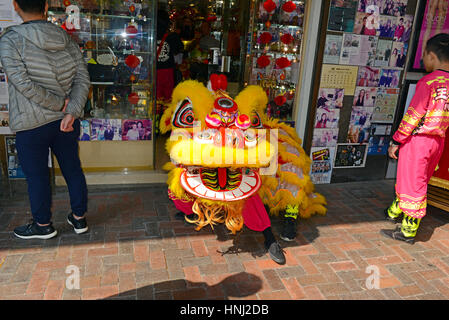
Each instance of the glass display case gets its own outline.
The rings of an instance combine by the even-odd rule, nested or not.
[[[296,91],[299,79],[303,41],[303,30],[305,15],[305,1],[258,0],[251,9],[249,37],[247,52],[247,60],[248,68],[245,79],[248,84],[258,84],[266,90],[269,98],[269,104],[267,108],[267,116],[287,121],[294,120]]]
[[[90,101],[85,107],[85,118],[116,118],[120,119],[135,118],[151,118],[153,106],[153,54],[154,50],[153,31],[153,1],[143,1],[139,3],[128,1],[109,1],[81,0],[77,2],[68,0],[58,1],[50,1],[49,20],[54,23],[62,26],[77,42],[84,53],[89,69],[93,90]]]
[[[111,171],[152,169],[154,161],[154,142],[153,135],[154,129],[155,91],[155,21],[157,2],[148,0],[49,0],[48,20],[62,27],[78,43],[88,65],[91,83],[91,88],[81,124],[82,131],[80,137],[80,155],[85,171]]]

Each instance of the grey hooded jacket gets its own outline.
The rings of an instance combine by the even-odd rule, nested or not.
[[[10,123],[11,130],[15,132],[32,129],[63,118],[66,113],[70,113],[76,118],[83,116],[83,109],[88,97],[90,82],[86,63],[78,46],[62,28],[42,20],[36,20],[7,28],[0,38],[0,59],[8,79]],[[67,97],[69,101],[65,112],[62,111]]]

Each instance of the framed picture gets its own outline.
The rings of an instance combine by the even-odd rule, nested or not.
[[[370,134],[368,151],[368,155],[386,155],[391,137],[391,125],[381,124],[373,124],[370,129]]]
[[[16,145],[16,137],[13,135],[4,137],[5,141],[6,151],[6,159],[8,175],[9,179],[25,179],[25,175],[20,164],[17,152]]]
[[[329,129],[319,128],[315,128],[313,132],[312,145],[314,147],[329,147],[336,146],[338,138],[338,133],[339,129],[337,128]]]
[[[336,148],[336,152],[334,164],[334,168],[348,168],[361,167],[365,167],[367,154],[368,150],[368,144],[361,144],[345,143],[343,144],[337,144]]]
[[[415,25],[418,26],[415,35],[415,44],[414,51],[411,57],[411,62],[409,67],[409,71],[414,72],[425,72],[422,60],[423,53],[425,49],[425,45],[428,39],[439,33],[449,33],[449,7],[446,1],[424,0],[421,3],[417,20]],[[445,2],[442,6],[438,4],[441,2]]]
[[[152,120],[148,119],[127,119],[123,120],[122,127],[122,140],[125,141],[152,140]]]
[[[118,141],[122,140],[122,123],[121,119],[91,119],[90,124],[91,125],[90,130],[90,140],[95,141],[118,140]]]
[[[310,173],[310,178],[314,184],[323,184],[331,182],[332,170],[332,162],[334,158],[335,147],[313,147],[311,150],[311,157],[312,163]]]
[[[90,141],[90,135],[91,137],[90,128],[90,124],[89,120],[80,120],[80,132],[79,141]]]
[[[358,4],[358,0],[332,0],[331,2],[330,9],[328,25],[328,30],[336,31],[349,32],[353,32],[356,13]]]

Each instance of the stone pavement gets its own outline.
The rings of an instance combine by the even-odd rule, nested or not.
[[[76,235],[65,221],[69,208],[67,193],[63,190],[54,196],[54,224],[60,233],[55,239],[26,241],[14,238],[11,232],[14,227],[28,222],[30,217],[27,200],[0,200],[0,299],[235,299],[378,299],[449,299],[449,213],[431,207],[428,216],[422,221],[417,241],[413,246],[384,238],[379,233],[380,229],[394,227],[383,219],[383,208],[390,204],[393,196],[394,180],[317,185],[317,191],[325,195],[328,201],[328,212],[326,216],[314,216],[310,219],[299,221],[297,241],[288,243],[280,241],[285,250],[287,262],[283,267],[274,263],[264,251],[262,234],[245,229],[237,236],[230,235],[222,226],[195,231],[193,227],[175,219],[175,208],[168,199],[165,185],[105,188],[90,188],[88,221],[91,230],[85,235]],[[366,287],[372,283],[377,270],[380,276],[379,288]],[[273,217],[273,229],[278,236],[282,221]],[[80,275],[79,290],[73,280],[78,270]]]

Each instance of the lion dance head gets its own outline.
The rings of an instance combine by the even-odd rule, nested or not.
[[[192,209],[196,216],[196,220],[188,220],[197,224],[197,230],[207,225],[222,223],[234,234],[243,228],[242,212],[245,200],[258,193],[273,214],[289,208],[309,217],[312,212],[324,213],[324,197],[313,193],[313,185],[306,173],[310,167],[310,160],[304,153],[294,129],[275,120],[268,120],[264,114],[268,101],[267,95],[260,86],[249,85],[233,99],[226,91],[227,81],[226,76],[213,74],[206,88],[202,83],[192,80],[188,80],[181,83],[174,89],[171,103],[165,111],[161,118],[160,128],[162,133],[173,131],[165,146],[172,161],[163,167],[169,172],[168,176],[169,194],[171,198],[193,203]],[[286,173],[281,169],[286,163],[300,170],[299,174],[290,168]]]

